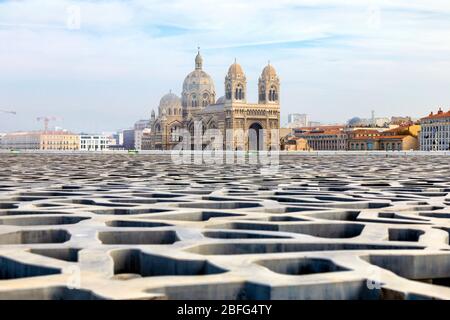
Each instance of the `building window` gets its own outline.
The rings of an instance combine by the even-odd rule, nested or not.
[[[238,84],[238,85],[235,90],[235,99],[238,100],[243,100],[244,98],[244,92],[241,84]]]
[[[229,84],[227,84],[226,89],[226,99],[229,100],[232,98],[232,92],[231,85]]]
[[[269,91],[269,101],[276,101],[278,100],[278,96],[277,91],[275,87],[276,86],[272,86]]]

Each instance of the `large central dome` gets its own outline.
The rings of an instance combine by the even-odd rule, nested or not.
[[[202,70],[203,66],[203,59],[200,54],[199,51],[195,59],[195,70],[189,73],[186,77],[183,83],[182,100],[182,104],[184,108],[192,109],[193,108],[203,108],[210,104],[213,104],[215,101],[215,88],[214,83],[212,79],[206,72]]]

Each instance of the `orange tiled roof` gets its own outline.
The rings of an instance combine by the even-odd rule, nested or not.
[[[301,127],[295,128],[293,129],[300,130],[306,130],[304,131],[321,129],[324,130],[338,130],[343,129],[346,127],[343,125],[318,125],[320,126],[305,127]]]
[[[438,113],[434,114],[432,111],[427,117],[422,118],[422,120],[427,119],[443,118],[450,117],[450,111],[446,112],[442,111],[442,109],[439,109]]]
[[[340,130],[326,130],[324,131],[316,131],[306,132],[302,134],[304,135],[322,135],[341,134],[345,134]]]
[[[393,136],[381,136],[378,138],[383,140],[387,139],[402,139],[407,137],[411,135],[395,135]]]
[[[353,134],[377,134],[381,133],[377,130],[369,129],[359,129],[351,131],[348,133]]]
[[[355,137],[348,140],[395,140],[402,139],[409,136],[410,135],[394,135],[390,136],[384,136],[360,137]]]

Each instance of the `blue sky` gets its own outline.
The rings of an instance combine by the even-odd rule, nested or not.
[[[441,106],[450,109],[450,2],[443,0],[369,0],[188,0],[111,0],[107,1],[31,0],[0,1],[0,109],[13,109],[18,112],[17,117],[0,113],[0,132],[41,128],[35,117],[49,115],[61,117],[56,125],[75,131],[110,131],[131,126],[136,120],[149,117],[151,110],[157,107],[160,97],[170,90],[180,94],[183,79],[193,68],[197,45],[201,46],[205,69],[214,79],[218,96],[223,95],[223,81],[229,65],[237,58],[247,75],[249,100],[256,101],[258,76],[269,59],[281,77],[282,123],[286,122],[288,112],[308,113],[312,119],[328,123],[343,122],[354,116],[369,117],[372,108],[378,116],[405,115],[420,117]]]

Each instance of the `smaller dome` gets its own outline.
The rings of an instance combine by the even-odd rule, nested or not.
[[[181,99],[175,94],[171,92],[162,97],[159,104],[160,108],[163,107],[169,107],[180,106],[181,104]]]
[[[216,104],[221,104],[225,103],[225,96],[223,96],[219,97],[219,98],[216,102]]]
[[[268,64],[263,70],[261,76],[264,78],[268,78],[275,77],[277,76],[275,68],[272,65]]]
[[[231,77],[235,77],[239,75],[240,76],[244,76],[244,72],[241,66],[236,62],[229,67],[228,71],[228,75]]]

